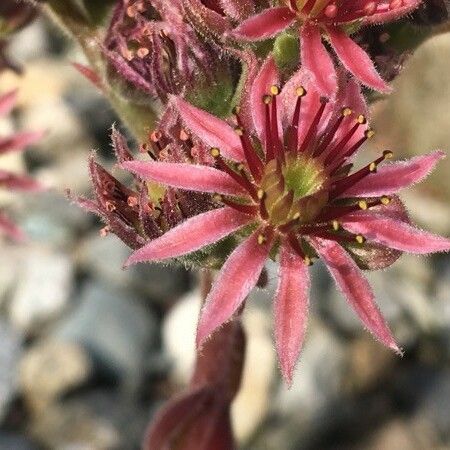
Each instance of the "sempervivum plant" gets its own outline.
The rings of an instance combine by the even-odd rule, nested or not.
[[[130,257],[127,264],[178,258],[212,244],[231,234],[238,235],[240,242],[227,259],[204,304],[197,331],[197,345],[202,346],[205,340],[236,313],[258,280],[268,257],[280,262],[278,289],[274,299],[276,345],[283,374],[287,382],[291,382],[294,367],[303,341],[308,308],[309,266],[316,257],[325,263],[336,283],[367,328],[385,345],[400,353],[399,348],[377,308],[371,288],[358,267],[375,269],[389,266],[403,251],[421,254],[450,250],[450,241],[413,227],[397,194],[401,190],[423,179],[444,155],[438,151],[403,162],[386,163],[394,154],[386,150],[376,159],[360,169],[353,169],[352,159],[362,145],[373,133],[367,124],[365,103],[358,84],[342,76],[337,98],[324,99],[308,71],[301,69],[281,89],[274,61],[268,58],[252,85],[250,99],[253,127],[245,129],[238,108],[232,125],[178,98],[173,100],[187,128],[208,146],[214,161],[214,165],[155,161],[124,161],[122,166],[141,178],[180,189],[214,194],[215,208],[192,217],[138,249]]]
[[[43,187],[36,181],[26,175],[18,174],[2,169],[0,165],[0,188],[15,191],[22,191],[33,192],[40,191]],[[7,136],[0,136],[0,157],[6,153],[23,151],[26,147],[35,143],[42,137],[42,132],[20,132]],[[14,224],[4,212],[0,210],[0,232],[3,233],[16,240],[22,240],[24,236],[23,232]],[[17,91],[12,91],[0,96],[0,117],[9,113],[13,108],[16,103],[17,95]]]

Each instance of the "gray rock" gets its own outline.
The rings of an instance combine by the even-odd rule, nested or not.
[[[88,214],[70,202],[62,192],[45,192],[26,201],[24,207],[25,213],[20,223],[22,227],[32,241],[65,249],[72,243],[76,236],[80,231],[84,231],[89,227],[91,218]],[[69,181],[65,181],[64,187],[72,186]],[[46,183],[45,177],[40,178],[44,178],[43,182]]]
[[[68,255],[61,253],[54,253],[43,248],[29,246],[24,256],[23,267],[20,275],[20,282],[15,292],[9,307],[9,314],[11,322],[26,334],[36,332],[41,326],[46,324],[60,315],[68,305],[72,287],[74,271],[72,262]]]
[[[88,350],[103,370],[116,376],[127,386],[131,388],[136,387],[142,376],[145,365],[146,357],[155,345],[157,329],[156,321],[151,311],[144,308],[138,299],[119,291],[113,286],[89,283],[82,291],[79,305],[54,331],[53,338],[68,342],[78,343]]]
[[[8,410],[9,404],[13,397],[16,395],[18,387],[17,376],[17,369],[18,363],[21,353],[21,337],[12,327],[2,320],[0,320],[0,394],[0,422],[2,421]]]
[[[19,378],[22,392],[29,408],[36,413],[42,412],[62,395],[67,393],[72,389],[79,387],[86,383],[92,374],[93,364],[86,349],[79,344],[46,338],[33,345],[23,356],[20,363]]]
[[[114,236],[101,237],[97,232],[86,239],[79,249],[78,256],[81,266],[107,284],[120,288],[129,289],[130,285],[153,301],[161,303],[165,303],[173,301],[186,291],[189,276],[184,268],[157,264],[142,264],[134,266],[126,270],[122,269],[124,263],[132,251]]]
[[[38,448],[35,444],[25,437],[17,434],[8,433],[4,432],[0,432],[0,450],[38,450]]]

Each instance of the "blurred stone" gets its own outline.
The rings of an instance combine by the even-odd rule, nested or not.
[[[346,372],[346,349],[343,343],[327,328],[319,322],[310,319],[306,340],[293,379],[292,386],[289,390],[284,384],[280,385],[276,399],[276,409],[282,416],[291,418],[295,416],[300,423],[308,421],[315,417],[333,401],[338,397],[344,383],[344,376]]]
[[[450,404],[449,400],[450,396],[450,370],[447,368],[441,370],[429,383],[416,411],[415,416],[422,422],[427,422],[432,429],[434,435],[439,436],[441,441],[450,444]]]
[[[14,289],[17,284],[17,274],[19,270],[20,256],[22,248],[13,244],[11,245],[6,242],[0,241],[1,248],[0,255],[0,308],[6,299],[8,294]]]
[[[20,364],[20,382],[22,390],[28,405],[36,413],[44,411],[50,404],[55,402],[59,397],[72,389],[80,386],[87,382],[92,373],[92,363],[86,350],[78,344],[45,339],[30,348],[24,355]]]
[[[120,436],[118,430],[110,423],[102,418],[95,415],[87,409],[85,405],[77,403],[71,404],[66,403],[62,405],[56,405],[47,409],[44,414],[37,416],[31,426],[31,434],[36,440],[47,448],[57,450],[120,450]]]
[[[0,450],[38,450],[37,446],[27,438],[23,436],[18,434],[14,434],[0,431]]]
[[[163,304],[173,301],[187,289],[189,276],[185,268],[156,264],[142,264],[134,266],[126,270],[122,269],[124,263],[131,253],[129,248],[114,236],[101,237],[97,231],[84,240],[78,251],[78,258],[82,267],[108,284],[129,289],[130,285],[149,297],[152,301]]]
[[[365,450],[385,450],[389,449],[408,450],[421,450],[434,448],[437,449],[433,444],[433,440],[430,442],[425,433],[421,430],[416,430],[412,424],[400,419],[395,419],[388,422],[378,430],[370,441],[362,446],[358,446],[358,449]]]
[[[1,423],[8,410],[9,404],[17,392],[18,385],[17,380],[17,369],[18,363],[21,353],[21,346],[22,340],[17,331],[4,321],[0,319],[0,421]]]
[[[89,283],[84,287],[79,300],[79,306],[58,325],[53,334],[54,338],[66,342],[76,343],[86,348],[103,371],[116,377],[128,388],[135,389],[141,380],[145,366],[147,356],[155,345],[157,336],[157,324],[152,312],[142,306],[138,299],[109,285]]]
[[[261,423],[267,414],[270,406],[271,388],[273,383],[276,366],[275,354],[271,334],[271,318],[252,302],[248,302],[243,315],[244,330],[247,336],[247,346],[244,370],[241,388],[233,404],[232,411],[232,419],[236,437],[241,442],[246,441]],[[181,298],[167,315],[163,324],[162,335],[164,348],[172,364],[170,376],[173,381],[184,386],[188,384],[191,376],[195,359],[195,334],[201,300],[199,291],[194,291]]]
[[[450,100],[450,84],[448,80],[449,60],[441,56],[450,53],[450,33],[444,33],[430,39],[421,46],[409,60],[404,70],[394,83],[396,89],[386,102],[375,104],[374,130],[379,130],[373,141],[373,146],[382,149],[386,148],[391,149],[400,157],[417,155],[436,149],[449,150],[450,130],[448,125],[450,118],[450,111],[448,107]],[[423,183],[413,190],[428,193],[428,197],[441,201],[447,205],[450,194],[450,185],[448,181],[448,174],[450,170],[450,159],[448,158],[440,163],[436,171]],[[432,225],[435,231],[444,231],[441,221],[433,221]],[[422,202],[423,208],[417,212],[427,213],[430,206],[426,200]],[[446,225],[450,225],[447,211]],[[409,202],[409,206],[413,207],[414,203]]]
[[[79,232],[84,231],[89,227],[90,223],[91,217],[68,200],[63,193],[53,192],[47,192],[26,201],[24,204],[26,211],[20,223],[22,227],[32,241],[50,245],[56,247],[66,249],[70,246]]]
[[[345,383],[346,389],[353,391],[365,392],[375,387],[381,383],[388,377],[395,364],[397,356],[391,350],[384,347],[367,333],[360,338],[349,344],[348,355],[347,373],[345,377]]]
[[[42,326],[59,316],[67,306],[72,289],[74,270],[71,259],[63,253],[53,253],[43,248],[29,246],[24,257],[23,268],[19,276],[20,280],[9,307],[9,313],[12,323],[26,334],[36,332]]]

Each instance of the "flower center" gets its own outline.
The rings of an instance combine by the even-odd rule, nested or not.
[[[316,197],[313,202],[307,200],[320,191],[326,179],[326,174],[322,166],[315,160],[304,155],[287,154],[285,162],[281,164],[278,160],[274,159],[270,161],[265,165],[258,193],[260,201],[261,216],[275,227],[282,225],[293,220],[297,220],[301,223],[310,221],[318,214],[325,203]]]

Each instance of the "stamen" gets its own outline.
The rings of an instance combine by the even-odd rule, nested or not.
[[[212,157],[216,160],[217,167],[221,170],[226,173],[244,188],[251,196],[255,200],[257,199],[256,192],[255,188],[247,178],[243,175],[243,171],[239,174],[229,167],[222,158],[220,152],[219,148],[211,148],[210,153]]]
[[[253,177],[256,181],[260,181],[263,171],[263,165],[258,155],[257,155],[248,135],[242,127],[240,126],[235,128],[235,131],[240,138],[241,143],[248,166]]]
[[[313,137],[317,131],[317,127],[324,112],[326,106],[329,100],[325,98],[320,99],[321,104],[311,124],[302,144],[299,151],[300,153],[306,151]]]
[[[392,152],[383,152],[383,155],[371,163],[367,165],[358,171],[347,177],[339,180],[334,183],[334,187],[330,193],[330,199],[334,199],[346,191],[348,188],[361,180],[371,173],[376,172],[379,163],[385,160],[391,156]]]
[[[297,99],[292,120],[292,122],[287,131],[287,151],[296,152],[298,148],[298,133],[300,117],[302,98],[308,93],[303,86],[298,86],[296,90]]]
[[[334,148],[330,148],[326,153],[327,154],[324,163],[327,167],[332,161],[340,158],[340,154],[345,147],[345,146],[350,140],[356,132],[358,128],[362,125],[361,121],[359,120],[361,116],[359,116],[355,124],[342,139],[338,142]]]
[[[259,201],[260,199],[259,205],[259,209],[261,217],[265,220],[266,220],[270,217],[269,216],[265,203],[266,193],[262,190],[260,188],[257,193]]]
[[[271,108],[271,129],[270,131],[272,135],[271,140],[272,140],[274,155],[276,158],[282,162],[284,162],[284,152],[282,144],[279,137],[278,118],[277,97],[280,92],[278,86],[274,85],[269,89],[272,95]]]
[[[310,266],[312,265],[312,261],[310,257],[306,255],[305,254],[297,238],[294,234],[292,234],[292,233],[288,235],[288,239],[290,244],[292,248],[299,257],[303,259],[305,265]]]
[[[237,203],[224,197],[220,195],[217,194],[213,197],[216,202],[219,202],[236,210],[245,214],[251,215],[255,215],[258,211],[258,207],[255,205],[250,205]]]
[[[340,227],[340,223],[336,220],[333,220],[331,223],[331,225],[334,231],[339,231]]]
[[[270,161],[276,157],[274,153],[272,137],[271,128],[270,105],[272,101],[272,97],[269,95],[264,95],[263,100],[265,107],[265,140],[266,158],[266,162]]]
[[[355,239],[358,244],[364,244],[366,241],[365,237],[361,235],[357,235],[356,234]]]
[[[262,233],[261,232],[258,236],[257,241],[259,245],[262,245],[267,242],[267,237]]]
[[[324,150],[328,147],[344,119],[352,114],[352,110],[347,107],[342,109],[341,114],[333,126],[327,134],[323,139],[321,143],[315,151],[312,157],[317,157],[321,155]]]

